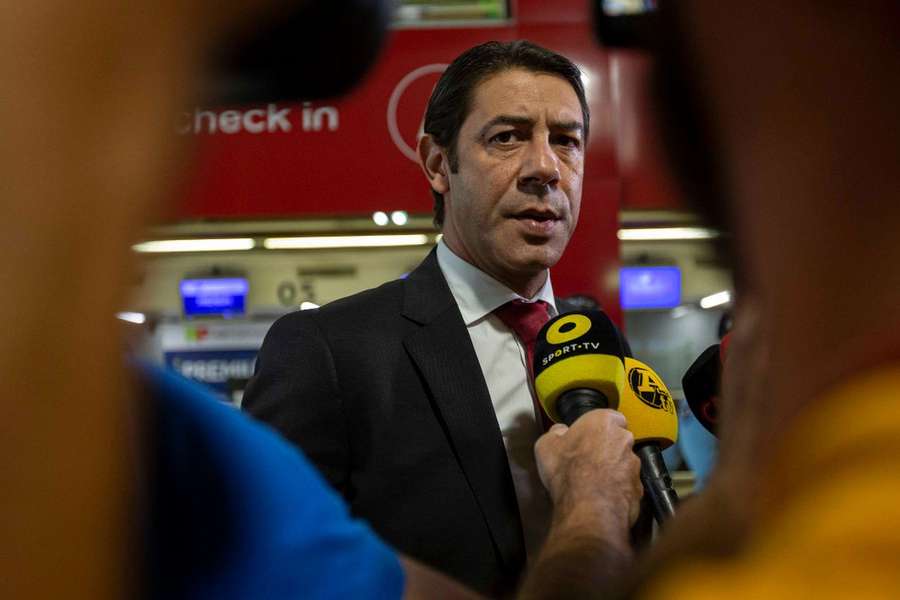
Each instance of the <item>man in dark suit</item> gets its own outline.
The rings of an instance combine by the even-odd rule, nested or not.
[[[528,555],[537,551],[549,526],[550,503],[534,465],[533,444],[544,428],[527,375],[536,330],[557,312],[548,270],[559,260],[578,219],[589,116],[579,70],[568,59],[527,42],[490,43],[466,51],[447,68],[429,102],[418,155],[435,198],[435,222],[442,228],[443,240],[407,278],[328,304],[320,309],[289,314],[274,324],[259,354],[258,371],[245,392],[244,407],[298,445],[347,500],[355,514],[368,520],[385,539],[405,553],[438,568],[484,593],[501,594],[513,591]]]

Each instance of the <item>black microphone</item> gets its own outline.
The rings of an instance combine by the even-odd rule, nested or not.
[[[685,398],[694,416],[709,432],[718,437],[718,399],[721,393],[721,384],[723,368],[727,355],[730,338],[730,333],[723,336],[720,343],[707,348],[692,364],[682,378],[682,382]]]
[[[717,436],[717,419],[716,400],[720,393],[721,379],[721,369],[720,346],[716,344],[706,349],[691,365],[682,378],[682,384],[685,398],[692,412],[699,423],[711,433]]]

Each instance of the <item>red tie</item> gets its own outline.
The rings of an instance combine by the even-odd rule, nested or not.
[[[549,305],[541,300],[530,302],[517,299],[506,303],[493,311],[496,316],[516,335],[524,346],[526,351],[528,373],[531,377],[535,345],[538,333],[545,323],[550,320]],[[537,398],[533,395],[536,413],[539,414],[545,431],[551,426],[552,422],[539,404]]]

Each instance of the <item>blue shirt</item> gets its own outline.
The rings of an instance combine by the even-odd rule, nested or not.
[[[401,598],[405,583],[398,557],[362,522],[351,518],[341,498],[333,492],[301,453],[280,438],[278,434],[216,399],[203,387],[172,373],[142,364],[140,369],[151,397],[151,412],[156,422],[149,428],[151,450],[148,486],[146,582],[152,598],[278,599],[301,598]]]

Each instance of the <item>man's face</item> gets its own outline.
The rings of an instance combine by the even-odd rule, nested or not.
[[[523,282],[532,281],[559,260],[575,227],[579,215],[584,158],[583,119],[578,97],[569,83],[559,76],[512,68],[489,77],[475,88],[469,112],[458,135],[457,145],[458,169],[448,174],[449,189],[445,194],[444,241],[460,256],[513,289],[521,288]]]

